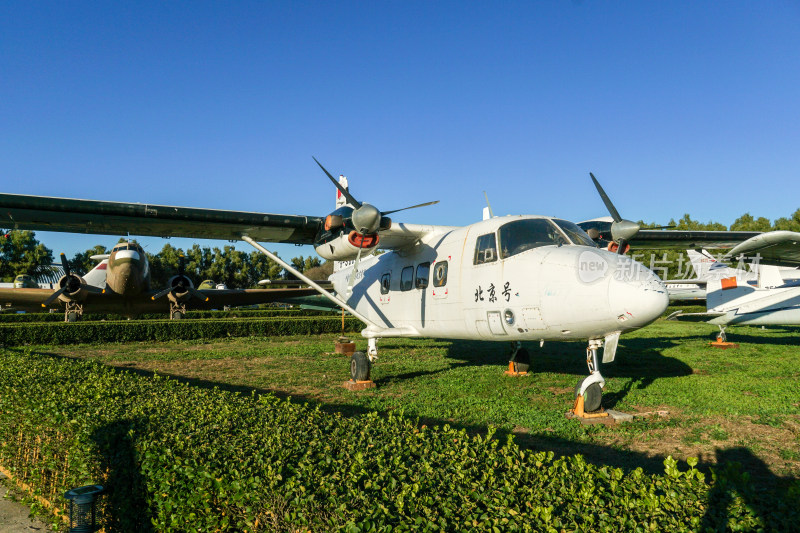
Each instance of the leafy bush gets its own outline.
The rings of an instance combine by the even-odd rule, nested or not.
[[[267,395],[245,395],[193,386],[163,377],[145,377],[98,364],[5,349],[0,362],[0,463],[51,501],[58,501],[65,488],[98,482],[110,488],[101,510],[108,531],[326,531],[330,530],[363,531],[473,530],[478,531],[627,531],[759,530],[791,531],[798,522],[798,486],[777,500],[775,495],[748,492],[746,475],[731,467],[716,472],[709,483],[691,460],[687,471],[667,457],[663,476],[587,464],[581,456],[555,458],[552,453],[522,450],[511,437],[501,443],[492,433],[474,436],[446,425],[428,428],[402,416],[370,414],[349,418]]]
[[[224,337],[269,336],[338,333],[342,331],[342,318],[335,316],[291,317],[241,319],[165,320],[99,322],[95,321],[71,323],[57,322],[6,324],[0,325],[0,345],[11,346],[49,344],[69,344],[123,342],[153,340],[161,341],[174,340],[210,339]],[[362,323],[353,317],[347,316],[344,321],[345,331],[350,333],[360,331],[363,327]]]
[[[275,308],[267,309],[234,309],[226,311],[187,311],[186,319],[205,318],[254,318],[302,316],[332,316],[333,312],[294,308],[289,309]],[[0,313],[0,323],[41,322],[64,322],[64,316],[63,311],[51,313]],[[82,316],[81,321],[107,321],[126,320],[122,315],[98,313],[88,313]],[[165,313],[153,314],[143,314],[136,317],[137,320],[164,320],[168,315],[165,309]]]

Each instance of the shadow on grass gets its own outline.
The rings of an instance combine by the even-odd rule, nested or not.
[[[143,425],[133,420],[119,420],[98,428],[90,437],[99,450],[101,462],[100,469],[108,474],[105,483],[106,491],[100,502],[104,507],[103,518],[103,525],[106,531],[133,532],[149,532],[153,530],[146,502],[145,483],[141,475],[141,469],[136,457],[133,439],[136,433],[133,428]]]
[[[708,503],[701,527],[702,531],[726,531],[730,530],[729,517],[733,514],[740,514],[742,508],[748,510],[750,515],[760,523],[752,524],[736,524],[744,530],[799,531],[795,516],[800,505],[800,480],[775,476],[767,466],[747,448],[733,447],[716,451],[718,479],[712,486],[708,499]],[[742,471],[743,464],[746,471]]]
[[[612,408],[622,400],[634,388],[643,389],[649,386],[658,379],[691,375],[693,368],[677,358],[663,356],[662,351],[677,344],[676,340],[664,338],[624,338],[618,350],[614,362],[600,365],[600,371],[606,379],[618,378],[631,378],[620,391],[603,394],[603,405],[608,408]],[[586,342],[550,342],[540,348],[536,343],[523,343],[531,358],[530,372],[569,374],[576,376],[576,384],[589,374],[586,362]],[[451,342],[447,354],[448,358],[462,361],[462,364],[473,366],[505,366],[509,360],[510,350],[505,344],[491,341],[456,341]]]

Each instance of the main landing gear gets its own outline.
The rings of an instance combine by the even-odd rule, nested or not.
[[[186,313],[186,305],[181,302],[176,302],[170,301],[170,320],[179,320],[184,318]]]
[[[78,321],[83,314],[83,307],[80,303],[72,301],[68,301],[65,306],[65,322],[74,322]]]
[[[522,343],[518,341],[513,341],[511,344],[511,354],[508,369],[504,374],[511,376],[520,376],[527,375],[530,365],[530,357],[528,351],[522,347]]]
[[[595,339],[597,340],[589,340],[589,344],[587,348],[587,357],[586,361],[589,369],[590,375],[578,382],[575,389],[575,403],[573,408],[570,412],[576,416],[582,418],[608,417],[608,413],[601,409],[602,395],[602,391],[605,385],[605,381],[599,371],[597,352],[602,345],[603,340]]]
[[[737,343],[727,342],[726,331],[725,333],[726,326],[719,325],[720,330],[717,336],[716,341],[710,343],[710,346],[723,349],[732,348],[736,348],[739,346]]]
[[[369,338],[367,353],[359,351],[354,352],[350,359],[350,367],[351,379],[343,384],[344,387],[350,390],[362,390],[375,387],[375,383],[370,378],[372,365],[377,359],[377,338]]]

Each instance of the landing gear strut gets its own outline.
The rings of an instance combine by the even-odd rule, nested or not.
[[[603,341],[598,339],[589,341],[586,360],[590,375],[578,382],[575,389],[575,403],[571,412],[578,417],[588,418],[608,416],[608,414],[601,409],[602,397],[602,390],[605,385],[605,381],[599,370],[597,354],[598,349],[602,346]]]
[[[79,303],[70,301],[65,304],[65,322],[75,322],[82,316],[83,312],[83,306]]]
[[[717,336],[716,341],[710,343],[710,346],[723,349],[732,348],[739,348],[737,343],[728,342],[725,331],[726,326],[719,325],[720,331]]]
[[[179,320],[184,318],[186,313],[186,305],[181,302],[176,302],[170,301],[170,320]]]

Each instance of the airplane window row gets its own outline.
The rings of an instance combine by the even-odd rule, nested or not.
[[[430,262],[425,262],[416,266],[416,274],[413,266],[409,266],[402,269],[400,280],[400,291],[410,291],[412,288],[423,289],[428,288],[431,266]],[[445,285],[447,281],[448,261],[441,261],[434,264],[434,274],[433,285],[436,287],[441,287]],[[389,294],[391,283],[391,273],[384,273],[381,278],[381,294]]]

